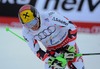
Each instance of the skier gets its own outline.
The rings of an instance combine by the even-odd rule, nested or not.
[[[29,46],[36,56],[41,60],[45,62],[45,69],[65,69],[67,64],[68,66],[68,68],[71,69],[84,69],[84,65],[82,57],[75,57],[74,55],[75,53],[79,53],[79,50],[75,41],[76,41],[77,35],[77,28],[75,24],[74,24],[64,16],[63,16],[56,12],[52,11],[40,15],[36,8],[34,6],[30,5],[26,5],[22,6],[19,10],[19,14],[18,12],[19,19],[23,27],[22,34],[23,32],[23,36],[27,42]],[[46,50],[47,51],[42,50],[39,44],[39,41],[45,46]]]

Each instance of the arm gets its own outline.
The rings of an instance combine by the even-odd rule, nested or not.
[[[68,44],[67,45],[69,46],[65,46],[69,48],[65,48],[68,50],[66,51],[72,52],[76,52],[75,46],[76,42],[75,39],[76,41],[77,35],[77,29],[76,25],[74,25],[71,21],[67,20],[69,19],[55,12],[49,12],[53,14],[49,15],[51,17],[52,23],[53,23],[60,26],[66,27],[66,30],[68,30],[68,36],[67,34],[68,38]]]
[[[32,51],[40,60],[44,61],[48,56],[48,54],[40,48],[39,42],[35,39],[33,38],[34,36],[29,33],[29,31],[24,29],[23,32],[23,36],[27,42],[28,45]]]
[[[69,29],[73,31],[77,30],[76,25],[73,23],[66,17],[54,11],[48,11],[50,12],[46,12],[45,14],[42,14],[43,18],[46,18],[44,20],[48,22],[48,24],[52,25],[56,25],[64,27],[66,27],[66,29]]]
[[[49,23],[53,23],[51,24],[60,26],[65,27],[66,27],[66,29],[70,30],[68,32],[70,37],[71,34],[76,34],[77,33],[77,29],[76,25],[71,22],[67,17],[63,16],[60,14],[56,12],[52,11],[51,10],[48,14],[49,18],[51,22]]]

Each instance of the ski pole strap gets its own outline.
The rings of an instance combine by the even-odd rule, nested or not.
[[[60,69],[65,68],[66,65],[68,61],[66,60],[68,59],[63,58],[63,54],[60,55],[55,57],[50,57],[48,60],[49,67],[55,67],[58,66],[62,68]],[[55,65],[56,65],[57,66],[55,66]]]
[[[61,61],[61,67],[65,67],[67,63],[67,60],[59,56],[60,57],[56,57],[56,61],[57,59],[60,63]]]

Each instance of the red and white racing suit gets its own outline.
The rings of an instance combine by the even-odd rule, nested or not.
[[[48,58],[52,55],[57,56],[57,54],[60,54],[60,48],[62,48],[66,46],[67,45],[71,46],[75,46],[75,52],[78,53],[79,53],[79,51],[75,41],[77,37],[77,27],[70,21],[65,17],[55,12],[51,11],[42,15],[40,15],[40,23],[41,21],[40,25],[41,24],[39,29],[35,31],[31,30],[32,29],[28,29],[24,27],[23,28],[23,36],[27,41],[29,46],[36,56],[42,60],[45,61],[45,69],[51,69],[47,63],[48,62]],[[83,61],[82,57],[77,57],[72,60],[68,62],[68,65],[69,69],[82,69],[84,68]],[[41,41],[42,43],[45,47],[47,51],[46,52],[40,48],[39,42],[37,41]],[[56,51],[59,49],[59,52]]]

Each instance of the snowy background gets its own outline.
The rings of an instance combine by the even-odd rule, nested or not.
[[[21,40],[9,32],[6,32],[4,27],[2,28],[0,28],[0,69],[44,69],[44,63],[37,58],[32,52],[26,43]],[[94,34],[78,33],[78,36],[77,41],[76,41],[80,49],[80,52],[83,53],[89,53],[100,52],[100,34]],[[100,67],[100,55],[95,55],[97,56],[85,56],[83,57],[85,66],[85,69],[99,69]],[[11,28],[11,30],[21,36],[22,36],[21,33],[21,29]]]

